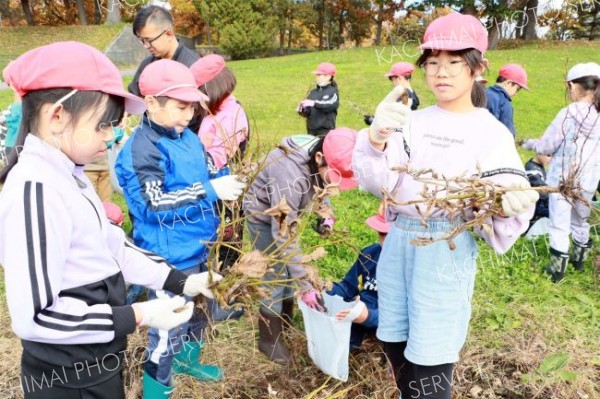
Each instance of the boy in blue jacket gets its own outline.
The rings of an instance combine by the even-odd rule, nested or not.
[[[370,217],[366,220],[366,224],[378,233],[378,242],[363,249],[352,267],[341,282],[333,284],[333,288],[326,293],[343,297],[345,301],[354,301],[357,296],[365,305],[362,313],[353,322],[351,330],[350,346],[351,350],[359,348],[366,335],[375,333],[378,325],[378,306],[377,283],[376,277],[377,265],[384,241],[390,228],[383,216],[378,214]],[[343,319],[350,310],[345,310],[337,313],[336,318]]]
[[[206,244],[215,240],[220,217],[215,207],[217,200],[236,200],[246,185],[238,181],[235,176],[218,176],[228,173],[226,169],[218,174],[206,157],[203,145],[196,134],[186,127],[196,112],[198,103],[209,99],[198,91],[191,71],[183,64],[170,60],[159,60],[148,65],[140,75],[139,86],[148,108],[147,113],[119,154],[114,168],[134,222],[133,238],[136,245],[162,256],[178,269],[187,274],[205,270],[209,250]],[[149,329],[150,339],[144,373],[144,398],[168,398],[172,390],[172,368],[175,373],[187,374],[204,381],[216,381],[223,375],[218,367],[202,365],[198,360],[203,345],[202,332],[205,322],[197,313],[188,323],[168,331]],[[171,292],[149,290],[149,298],[172,296]]]

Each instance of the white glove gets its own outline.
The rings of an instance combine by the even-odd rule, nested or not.
[[[535,145],[538,141],[538,139],[529,139],[522,143],[521,147],[526,150],[533,150],[535,149]]]
[[[237,175],[226,175],[210,181],[219,199],[229,201],[235,201],[241,195],[243,191],[246,186],[246,183],[242,182],[237,179]]]
[[[405,89],[402,85],[398,85],[380,102],[376,109],[373,121],[370,128],[370,139],[376,143],[383,143],[388,141],[390,136],[396,129],[400,129],[407,124],[410,111],[410,107],[398,101]]]
[[[195,304],[191,302],[186,303],[184,298],[179,295],[174,297],[165,297],[143,302],[133,304],[132,306],[140,311],[142,315],[142,320],[139,325],[153,327],[162,330],[170,330],[186,322],[191,318]]]
[[[314,107],[315,103],[315,101],[314,100],[310,100],[306,99],[306,100],[301,101],[301,105],[304,107]]]
[[[184,295],[194,297],[201,294],[210,299],[214,298],[212,291],[208,288],[209,282],[209,272],[203,272],[201,273],[191,275],[186,279],[183,290]],[[217,282],[223,279],[221,275],[215,272],[212,272],[213,282]]]
[[[508,191],[502,195],[502,208],[505,215],[509,217],[519,215],[525,212],[537,202],[539,198],[539,193],[534,190],[525,190],[521,191]]]

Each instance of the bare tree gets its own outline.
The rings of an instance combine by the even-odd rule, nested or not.
[[[84,0],[76,0],[77,7],[79,16],[79,18],[81,25],[88,25],[87,14],[86,12]]]
[[[106,24],[119,24],[121,21],[120,8],[120,4],[119,0],[107,0],[107,11]]]
[[[34,21],[29,0],[21,0],[21,3],[27,23],[30,27],[34,25]]]
[[[538,0],[528,0],[526,8],[526,23],[524,27],[523,38],[526,40],[534,40],[538,39],[536,28],[537,26],[537,16]]]

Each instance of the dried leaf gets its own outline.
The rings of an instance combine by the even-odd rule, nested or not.
[[[330,205],[322,203],[321,203],[317,209],[316,208],[315,212],[319,217],[324,218],[330,218],[334,216],[333,209]]]
[[[285,196],[283,196],[277,205],[264,211],[263,214],[274,217],[277,222],[279,226],[279,235],[283,237],[287,237],[288,227],[287,223],[285,221],[288,215],[291,211],[291,207],[287,203]]]
[[[310,254],[304,255],[301,261],[301,263],[306,264],[308,264],[313,262],[324,257],[327,253],[326,250],[322,247],[318,247]]]
[[[287,203],[285,196],[283,196],[277,205],[262,212],[266,215],[278,218],[283,216],[284,218],[291,212],[291,208],[290,207]]]
[[[323,281],[320,277],[317,270],[314,266],[307,264],[302,264],[302,265],[306,271],[306,275],[304,278],[309,281],[314,288],[321,291],[324,286],[324,282]]]
[[[339,195],[340,191],[339,184],[335,183],[336,184],[332,183],[331,184],[327,184],[324,188],[320,188],[317,186],[313,186],[313,187],[315,191],[315,198],[318,200],[322,200],[329,197]]]
[[[245,276],[252,278],[262,278],[267,271],[268,265],[268,258],[264,256],[264,254],[260,250],[255,250],[251,252],[244,254],[237,262],[233,267],[233,270],[240,273]]]

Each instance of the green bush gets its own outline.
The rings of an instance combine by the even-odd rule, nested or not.
[[[273,31],[267,21],[267,27],[262,16],[255,12],[250,12],[243,15],[243,19],[237,19],[225,27],[221,32],[221,36],[220,45],[233,60],[256,58],[266,55],[270,51],[272,44]]]

